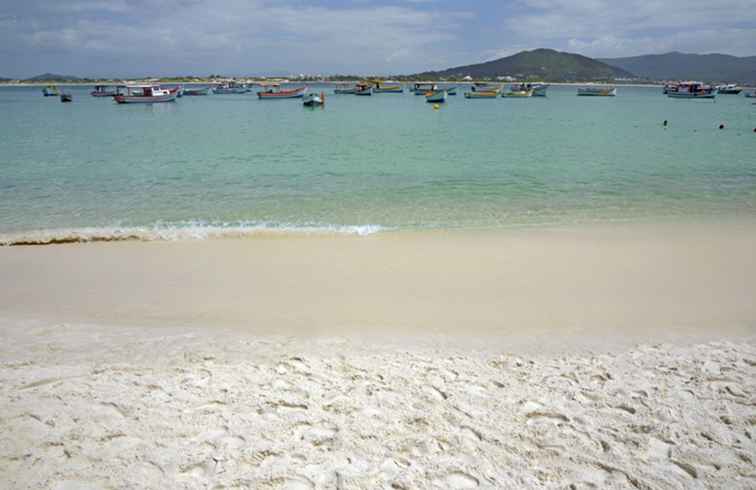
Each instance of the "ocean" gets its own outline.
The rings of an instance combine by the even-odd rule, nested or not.
[[[300,100],[258,100],[254,94],[179,98],[178,102],[149,105],[116,105],[111,99],[90,97],[91,86],[66,88],[75,97],[71,105],[41,95],[41,87],[1,87],[0,96],[0,243],[40,240],[175,239],[274,233],[331,233],[368,234],[391,230],[448,229],[484,229],[643,221],[756,218],[756,107],[742,96],[719,95],[715,102],[668,99],[657,87],[618,87],[618,97],[577,97],[575,86],[551,86],[547,98],[466,100],[461,93],[437,110],[422,97],[406,93],[360,97],[332,94],[334,86],[312,86],[327,93],[325,108],[305,109]]]

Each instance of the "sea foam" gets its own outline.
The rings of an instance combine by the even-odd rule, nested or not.
[[[176,241],[280,235],[346,235],[367,236],[386,230],[380,225],[375,224],[353,225],[318,224],[306,224],[302,225],[282,223],[258,222],[211,223],[198,221],[175,223],[159,223],[149,226],[119,226],[37,230],[5,234],[0,234],[0,245],[8,246],[52,245],[57,244],[125,241]]]

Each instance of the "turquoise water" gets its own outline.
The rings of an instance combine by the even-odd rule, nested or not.
[[[41,89],[3,87],[0,96],[0,236],[75,233],[106,236],[119,233],[163,237],[245,233],[259,229],[320,230],[366,233],[382,229],[497,227],[729,216],[756,217],[756,106],[742,96],[719,96],[715,102],[668,99],[656,88],[619,88],[617,98],[577,98],[574,87],[550,87],[548,98],[465,100],[460,93],[438,111],[418,96],[386,94],[364,97],[328,95],[325,109],[305,109],[299,100],[260,101],[253,95],[185,97],[172,104],[118,106],[110,100],[88,97],[89,88],[71,88],[72,105],[41,96]]]

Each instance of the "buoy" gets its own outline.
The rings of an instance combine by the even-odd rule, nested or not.
[[[435,103],[437,104],[433,104],[433,109],[435,110],[439,110],[440,108],[440,104],[439,104]]]
[[[668,123],[668,121],[666,120],[664,120],[663,125],[665,127],[667,127]]]
[[[720,124],[719,127],[720,131],[721,130],[725,128],[725,125],[724,124]]]

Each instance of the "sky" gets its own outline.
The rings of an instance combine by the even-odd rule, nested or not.
[[[47,72],[78,76],[113,77],[227,74],[231,75],[296,74],[404,74],[486,61],[529,49],[544,47],[596,57],[615,57],[676,51],[702,53],[718,52],[740,56],[756,55],[756,0],[453,0],[313,0],[0,0],[0,77],[24,78]]]

